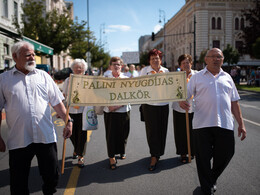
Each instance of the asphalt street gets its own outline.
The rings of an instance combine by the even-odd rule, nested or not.
[[[173,126],[172,111],[170,110],[167,139],[165,154],[161,157],[157,169],[153,172],[148,171],[149,160],[149,151],[146,139],[144,123],[140,121],[139,105],[132,106],[131,116],[130,133],[126,153],[128,157],[124,160],[118,159],[118,169],[114,171],[110,170],[106,147],[103,116],[98,116],[99,126],[98,130],[89,132],[89,141],[87,145],[85,157],[85,166],[82,170],[76,166],[77,160],[72,160],[72,155],[73,149],[70,140],[66,140],[66,149],[65,172],[60,178],[57,194],[73,194],[80,195],[84,194],[99,195],[107,194],[108,195],[126,195],[169,194],[184,195],[189,194],[200,195],[199,183],[196,170],[196,165],[194,160],[190,163],[184,164],[180,163],[179,158],[176,154],[173,131]],[[243,91],[240,91],[241,99],[240,103],[247,130],[247,138],[242,143],[237,136],[237,123],[235,128],[236,148],[235,155],[226,169],[217,182],[217,190],[216,195],[260,195],[260,155],[259,151],[260,141],[260,94]],[[9,187],[8,152],[0,153],[0,194],[10,194]],[[41,189],[42,184],[37,165],[37,161],[34,157],[32,164],[29,181],[29,187],[31,194],[37,195],[42,194]],[[59,138],[58,143],[58,155],[61,164],[63,139],[62,136],[63,121],[54,117],[54,122],[56,126]],[[3,120],[2,129],[2,136],[6,138],[7,127]]]

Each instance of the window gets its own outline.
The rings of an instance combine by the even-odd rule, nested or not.
[[[244,18],[242,18],[240,22],[241,24],[240,23],[241,30],[244,30]]]
[[[215,24],[215,18],[213,16],[212,21],[212,29],[216,29]]]
[[[217,29],[219,29],[220,31],[221,27],[221,18],[219,16],[217,19]]]
[[[18,6],[17,2],[14,2],[14,16],[17,20],[18,18]]]
[[[220,41],[218,40],[214,40],[213,43],[213,48],[219,48],[220,50]]]
[[[239,30],[239,19],[237,17],[235,20],[235,30]]]
[[[2,45],[4,46],[4,55],[9,55],[10,53],[9,49],[9,45],[7,44]]]
[[[7,18],[8,18],[8,0],[3,0],[3,16]]]

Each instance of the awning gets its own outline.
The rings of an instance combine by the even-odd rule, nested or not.
[[[258,61],[241,61],[236,64],[230,64],[230,66],[260,66],[260,60]],[[228,66],[227,62],[226,62],[222,65],[224,66]]]
[[[29,42],[34,45],[36,51],[40,51],[41,52],[49,55],[53,55],[53,48],[47,46],[39,42],[33,40],[27,37],[23,36],[23,40]]]

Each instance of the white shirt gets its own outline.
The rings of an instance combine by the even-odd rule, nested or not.
[[[236,88],[232,79],[230,75],[222,70],[219,73],[216,77],[209,72],[206,67],[202,70],[196,74],[192,76],[187,86],[187,90],[188,98],[194,95],[195,103],[194,115],[193,122],[193,129],[208,127],[212,127],[216,126],[227,129],[232,130],[234,129],[234,120],[232,116],[231,107],[231,102],[236,101],[240,99]]]
[[[155,74],[154,72],[156,71],[150,66],[145,66],[147,67],[142,68],[140,76]],[[148,105],[158,106],[162,106],[170,104],[168,102],[166,103],[151,103],[149,104],[148,102]],[[165,73],[170,71],[168,69],[161,66],[160,67],[160,68],[158,72],[161,73]]]
[[[52,143],[57,141],[57,137],[52,119],[49,103],[54,106],[62,102],[64,98],[59,89],[50,76],[44,71],[36,69],[26,75],[19,71],[15,67],[11,70],[0,74],[0,110],[5,109],[6,115],[6,120],[9,130],[7,140],[7,146],[9,150],[25,147],[32,143]]]
[[[123,105],[125,106],[121,107],[118,109],[112,112],[116,112],[121,113],[127,112],[131,110],[131,106],[130,104],[126,104],[128,105]],[[104,112],[108,113],[110,112],[108,107],[106,105],[104,108]],[[122,73],[120,73],[119,78],[129,78],[126,76]],[[111,78],[115,78],[112,74],[107,77]]]
[[[84,107],[85,106],[70,106],[69,113],[74,114],[76,114],[83,113]],[[66,98],[67,98],[68,94],[69,80],[70,77],[69,77],[65,79],[63,86],[63,92]]]
[[[135,70],[131,73],[129,70],[125,75],[130,78],[137,77],[139,76],[138,72]]]
[[[182,109],[179,105],[179,102],[173,102],[172,105],[172,109],[178,112],[182,113],[186,113],[186,111]],[[192,113],[193,111],[194,101],[193,99],[189,99],[189,103],[193,106],[190,107],[189,113]],[[199,71],[195,70],[192,70],[191,68],[191,71],[189,75],[188,76],[189,78]]]

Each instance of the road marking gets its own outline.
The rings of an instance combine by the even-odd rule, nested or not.
[[[64,195],[74,195],[75,193],[75,192],[77,185],[78,180],[81,168],[80,168],[76,166],[74,167],[73,167],[70,177],[65,190],[64,193]],[[54,124],[58,126],[63,126],[65,125],[64,121],[62,121],[59,119],[54,121]],[[90,140],[90,136],[91,138],[92,131],[88,130],[90,131],[87,131],[87,144]],[[52,116],[56,115],[56,112],[54,112],[51,114]]]
[[[251,123],[255,125],[260,126],[260,124],[250,120],[243,118],[244,121]]]
[[[247,108],[253,108],[259,110],[260,110],[260,108],[255,106],[244,104],[240,103],[240,106]]]
[[[78,179],[80,172],[80,168],[76,166],[75,166],[72,171],[69,179],[68,183],[64,192],[64,195],[73,195],[75,192],[77,184]]]

